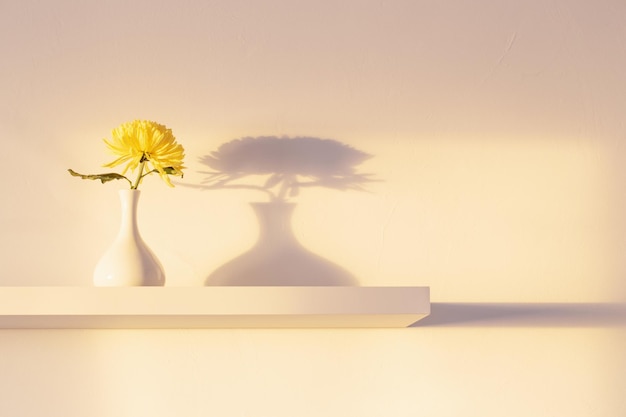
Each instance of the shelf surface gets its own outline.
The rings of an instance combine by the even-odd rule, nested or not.
[[[225,328],[376,328],[407,327],[430,314],[430,296],[428,287],[224,287],[0,287],[0,329],[110,329]]]

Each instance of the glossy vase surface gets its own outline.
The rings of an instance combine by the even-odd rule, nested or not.
[[[93,280],[95,286],[163,286],[165,282],[165,274],[159,261],[142,239],[137,226],[137,207],[140,195],[140,190],[125,189],[119,191],[121,206],[121,224],[118,234],[113,243],[97,263],[94,273]]]
[[[220,267],[207,277],[205,284],[217,286],[339,286],[357,285],[357,281],[350,272],[326,259],[311,252],[300,244],[293,232],[291,222],[295,204],[279,202],[269,203],[251,203],[259,223],[259,233],[257,241],[251,249]]]

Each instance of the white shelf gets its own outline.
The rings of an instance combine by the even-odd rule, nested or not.
[[[124,287],[106,288],[84,287],[0,287],[0,329],[107,329],[142,328],[146,329],[187,328],[359,328],[407,327],[430,314],[429,287],[269,287]]]

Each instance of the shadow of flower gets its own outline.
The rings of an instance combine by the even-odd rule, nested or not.
[[[284,201],[291,197],[297,196],[303,187],[323,187],[340,190],[364,190],[363,185],[374,180],[370,178],[370,174],[357,173],[355,167],[372,156],[335,140],[310,137],[287,137],[261,136],[236,139],[226,143],[210,154],[200,158],[200,162],[209,167],[212,171],[200,172],[207,175],[199,188],[212,189],[233,188],[254,189],[267,193],[272,201]],[[239,180],[251,176],[266,176],[262,184],[254,184],[249,178],[247,183]]]

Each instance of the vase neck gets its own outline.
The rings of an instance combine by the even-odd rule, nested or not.
[[[140,238],[137,222],[137,208],[140,195],[140,190],[125,189],[119,191],[121,207],[121,221],[119,233],[119,236],[129,237],[131,236],[137,239]]]

